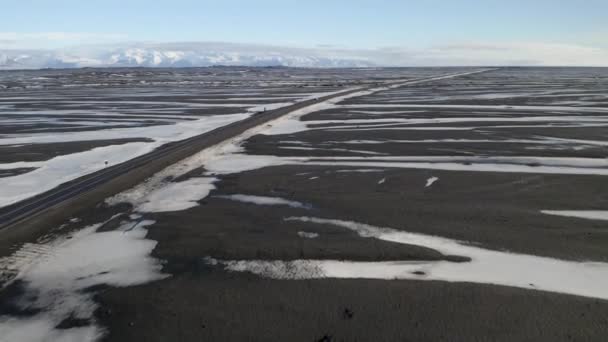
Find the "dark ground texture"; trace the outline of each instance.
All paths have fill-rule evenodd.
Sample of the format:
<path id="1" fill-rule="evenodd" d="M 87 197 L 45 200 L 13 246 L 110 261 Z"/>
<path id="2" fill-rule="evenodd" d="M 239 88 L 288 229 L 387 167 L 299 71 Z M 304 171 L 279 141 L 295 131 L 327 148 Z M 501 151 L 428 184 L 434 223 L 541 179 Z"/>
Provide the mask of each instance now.
<path id="1" fill-rule="evenodd" d="M 148 340 L 219 341 L 605 341 L 608 330 L 608 301 L 490 285 L 402 280 L 271 280 L 245 273 L 230 273 L 206 264 L 204 257 L 235 260 L 263 259 L 412 260 L 434 260 L 446 257 L 426 248 L 362 238 L 349 230 L 327 225 L 283 221 L 289 216 L 308 216 L 353 221 L 460 240 L 487 248 L 578 261 L 608 261 L 608 231 L 605 222 L 546 215 L 541 210 L 605 210 L 608 206 L 608 184 L 604 177 L 557 174 L 466 172 L 413 169 L 381 169 L 376 172 L 358 173 L 345 166 L 281 166 L 222 176 L 217 189 L 197 207 L 181 212 L 150 215 L 158 222 L 150 228 L 149 237 L 160 242 L 153 255 L 166 261 L 165 270 L 173 276 L 158 283 L 124 289 L 109 289 L 96 297 L 102 305 L 96 316 L 109 330 L 106 341 Z M 606 126 L 590 126 L 607 118 L 601 108 L 606 98 L 595 94 L 608 88 L 605 70 L 533 70 L 504 70 L 396 89 L 344 102 L 362 107 L 329 109 L 304 116 L 303 121 L 385 118 L 415 119 L 454 118 L 527 118 L 531 121 L 405 123 L 365 128 L 368 123 L 314 123 L 317 129 L 283 135 L 252 137 L 246 144 L 247 153 L 261 155 L 371 157 L 360 150 L 389 156 L 519 156 L 605 158 L 608 154 L 605 146 L 572 141 L 547 145 L 539 142 L 546 138 L 606 140 Z M 239 194 L 280 197 L 310 205 L 310 209 L 262 206 L 213 197 L 228 194 Z M 597 111 L 559 113 L 548 109 L 533 111 L 509 107 L 520 105 L 599 107 Z M 428 104 L 499 105 L 503 108 L 424 108 Z M 581 116 L 567 120 L 532 121 L 535 116 Z M 438 139 L 475 139 L 483 142 L 419 142 Z M 303 239 L 297 235 L 298 231 L 319 233 L 318 239 Z M 386 107 L 391 104 L 419 104 L 420 108 Z M 356 140 L 394 141 L 382 143 L 351 143 Z M 424 187 L 429 177 L 440 177 L 431 187 Z M 462 128 L 466 130 L 444 130 L 440 127 Z M 506 142 L 524 138 L 527 142 Z"/>
<path id="2" fill-rule="evenodd" d="M 199 206 L 180 212 L 145 214 L 145 218 L 157 220 L 149 229 L 148 238 L 159 241 L 152 255 L 165 261 L 163 270 L 172 276 L 161 281 L 127 288 L 96 288 L 95 298 L 100 305 L 95 319 L 108 330 L 104 341 L 457 341 L 605 341 L 608 334 L 608 301 L 604 300 L 485 284 L 405 280 L 324 279 L 310 280 L 273 280 L 246 273 L 228 272 L 205 261 L 207 257 L 232 260 L 321 259 L 370 261 L 391 260 L 446 260 L 465 263 L 467 259 L 445 255 L 433 249 L 361 237 L 349 230 L 327 225 L 285 221 L 289 216 L 306 216 L 353 221 L 460 240 L 486 248 L 571 260 L 608 262 L 608 229 L 605 222 L 546 215 L 541 210 L 606 210 L 608 206 L 608 183 L 603 176 L 556 175 L 528 173 L 462 172 L 415 169 L 380 169 L 376 172 L 357 173 L 348 167 L 310 165 L 273 167 L 218 177 L 217 187 Z M 463 123 L 398 124 L 390 127 L 474 127 L 466 130 L 393 130 L 359 127 L 327 130 L 322 127 L 350 125 L 346 123 L 320 123 L 318 129 L 285 135 L 252 137 L 246 144 L 246 153 L 288 156 L 371 156 L 351 150 L 365 150 L 391 156 L 517 156 L 606 158 L 606 146 L 572 142 L 557 146 L 534 143 L 505 143 L 504 139 L 539 139 L 543 136 L 606 141 L 606 126 L 562 127 L 564 122 L 535 123 L 473 122 Z M 303 120 L 329 120 L 383 118 L 513 117 L 561 114 L 540 111 L 532 113 L 518 109 L 424 109 L 424 104 L 529 105 L 581 106 L 602 108 L 606 98 L 595 94 L 608 89 L 608 72 L 585 69 L 507 69 L 483 74 L 401 88 L 347 101 L 365 107 L 331 109 L 307 115 Z M 216 196 L 238 194 L 279 197 L 304 203 L 310 208 L 250 205 Z M 117 213 L 130 211 L 129 205 L 110 208 L 102 205 L 82 212 L 80 225 L 100 222 Z M 476 139 L 489 141 L 476 143 L 393 142 L 380 144 L 351 144 L 353 140 L 421 140 L 426 139 Z M 406 113 L 404 108 L 373 106 L 393 104 L 420 104 L 424 112 Z M 600 110 L 576 114 L 601 123 L 606 114 Z M 319 237 L 310 240 L 297 235 L 301 231 L 319 233 Z M 388 114 L 364 114 L 360 110 L 392 111 Z M 429 177 L 440 177 L 431 187 L 424 187 Z M 289 146 L 313 148 L 308 150 L 284 149 Z M 200 175 L 196 171 L 175 181 Z M 101 229 L 115 229 L 114 221 Z M 64 230 L 76 229 L 76 225 L 67 225 Z M 576 126 L 578 119 L 565 123 Z M 534 127 L 509 127 L 518 124 Z"/>
<path id="3" fill-rule="evenodd" d="M 608 302 L 502 287 L 415 281 L 335 280 L 280 281 L 263 279 L 245 274 L 231 274 L 217 273 L 202 267 L 157 283 L 124 289 L 110 289 L 98 298 L 102 306 L 97 315 L 101 322 L 110 328 L 106 341 L 317 341 L 523 341 L 604 341 L 608 330 Z"/>
<path id="4" fill-rule="evenodd" d="M 96 297 L 102 305 L 96 316 L 110 331 L 105 341 L 150 340 L 217 341 L 602 341 L 608 329 L 608 301 L 489 285 L 416 281 L 349 280 L 270 280 L 247 274 L 225 272 L 206 263 L 204 257 L 241 260 L 254 259 L 435 260 L 442 256 L 430 249 L 361 238 L 351 231 L 331 226 L 282 221 L 288 216 L 309 216 L 349 219 L 366 223 L 457 238 L 481 244 L 485 247 L 571 259 L 605 260 L 607 239 L 605 224 L 541 215 L 534 209 L 542 204 L 558 208 L 568 193 L 579 198 L 581 207 L 603 196 L 605 191 L 595 177 L 569 178 L 565 183 L 563 176 L 528 175 L 452 173 L 421 170 L 394 170 L 378 173 L 331 172 L 325 167 L 274 167 L 224 177 L 217 190 L 197 207 L 181 212 L 150 215 L 158 222 L 150 228 L 149 237 L 160 242 L 152 254 L 166 261 L 165 270 L 174 276 L 160 282 L 131 288 L 106 290 Z M 312 205 L 310 210 L 239 203 L 213 196 L 238 192 L 243 194 L 284 197 Z M 317 239 L 303 239 L 297 235 L 298 230 L 321 234 Z M 441 179 L 430 188 L 424 188 L 424 182 L 432 173 Z M 542 188 L 542 197 L 529 194 L 527 189 Z M 378 186 L 377 179 L 387 177 L 386 183 Z M 498 190 L 505 195 L 499 201 L 495 195 Z"/>

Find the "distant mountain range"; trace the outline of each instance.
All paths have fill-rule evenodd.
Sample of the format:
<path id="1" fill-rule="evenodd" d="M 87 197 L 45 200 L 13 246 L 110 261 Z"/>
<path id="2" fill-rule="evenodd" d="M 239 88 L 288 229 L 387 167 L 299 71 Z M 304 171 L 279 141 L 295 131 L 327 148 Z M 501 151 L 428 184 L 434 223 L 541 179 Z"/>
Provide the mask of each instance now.
<path id="1" fill-rule="evenodd" d="M 348 51 L 317 49 L 308 49 L 228 43 L 171 43 L 163 44 L 142 43 L 119 46 L 96 46 L 57 50 L 0 50 L 0 69 L 27 69 L 95 67 L 199 67 L 216 65 L 235 66 L 273 66 L 329 68 L 334 67 L 371 67 L 376 65 L 364 57 L 358 57 L 346 56 Z"/>
<path id="2" fill-rule="evenodd" d="M 120 43 L 109 45 L 94 45 L 52 50 L 32 49 L 26 50 L 10 49 L 0 41 L 0 70 L 17 69 L 100 67 L 200 67 L 219 65 L 228 66 L 275 66 L 323 68 L 342 67 L 413 66 L 474 66 L 485 65 L 554 66 L 608 66 L 608 49 L 574 45 L 539 43 L 467 43 L 437 46 L 429 48 L 410 49 L 397 47 L 387 47 L 371 49 L 350 49 L 331 45 L 312 48 L 306 48 L 221 42 L 139 43 Z"/>

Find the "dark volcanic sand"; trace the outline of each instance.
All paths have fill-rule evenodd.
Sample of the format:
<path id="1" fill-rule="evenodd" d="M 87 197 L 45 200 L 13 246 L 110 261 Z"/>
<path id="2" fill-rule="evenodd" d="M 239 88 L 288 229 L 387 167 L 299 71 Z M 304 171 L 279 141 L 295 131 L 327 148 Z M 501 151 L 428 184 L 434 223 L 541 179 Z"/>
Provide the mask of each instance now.
<path id="1" fill-rule="evenodd" d="M 608 334 L 608 301 L 569 295 L 482 284 L 405 280 L 273 280 L 246 273 L 229 273 L 204 261 L 206 257 L 235 260 L 322 259 L 370 261 L 391 260 L 466 260 L 441 254 L 433 249 L 360 237 L 352 231 L 333 226 L 283 220 L 291 216 L 310 216 L 351 221 L 462 240 L 488 248 L 572 260 L 608 261 L 608 233 L 605 222 L 545 215 L 540 210 L 605 210 L 608 206 L 608 183 L 603 176 L 590 176 L 391 169 L 367 173 L 342 172 L 353 168 L 324 166 L 280 166 L 221 176 L 216 189 L 196 207 L 184 211 L 144 215 L 158 222 L 149 227 L 148 238 L 159 241 L 152 255 L 165 261 L 164 270 L 172 277 L 145 285 L 123 288 L 98 288 L 96 320 L 108 329 L 105 341 L 505 341 L 605 341 Z M 330 149 L 365 150 L 393 155 L 556 156 L 605 158 L 606 146 L 578 149 L 544 145 L 503 143 L 503 139 L 537 139 L 540 134 L 562 138 L 606 140 L 605 127 L 536 127 L 520 128 L 492 127 L 477 122 L 428 124 L 422 126 L 485 126 L 475 130 L 396 130 L 310 131 L 278 136 L 255 136 L 247 142 L 247 153 L 289 156 L 364 156 L 357 152 Z M 543 69 L 538 77 L 516 71 L 501 71 L 394 90 L 347 102 L 365 104 L 394 100 L 398 103 L 552 105 L 560 101 L 582 99 L 599 88 L 592 81 L 578 82 L 573 77 L 595 72 L 586 70 L 548 78 L 543 85 L 535 82 L 547 75 Z M 216 197 L 227 193 L 279 197 L 311 205 L 309 209 L 247 204 Z M 346 140 L 488 139 L 493 143 L 423 143 L 345 144 Z M 84 225 L 102 221 L 119 212 L 128 212 L 128 206 L 109 208 L 101 206 L 78 215 Z M 358 109 L 324 111 L 307 116 L 305 120 L 362 119 L 370 116 L 353 113 Z M 468 110 L 432 110 L 420 114 L 391 114 L 387 117 L 428 117 L 471 116 Z M 582 88 L 583 95 L 554 98 L 537 97 L 550 85 L 558 89 Z M 517 90 L 534 94 L 516 98 L 461 98 L 473 95 L 513 92 Z M 297 235 L 301 231 L 317 233 L 319 237 L 310 240 Z M 510 116 L 522 113 L 498 113 L 492 109 L 486 116 Z M 428 177 L 440 177 L 431 187 L 424 188 Z M 285 146 L 317 148 L 313 150 L 287 150 Z M 199 170 L 179 179 L 197 176 Z M 112 221 L 102 229 L 116 228 Z M 284 141 L 304 141 L 304 145 Z M 528 115 L 553 115 L 540 112 Z"/>
<path id="2" fill-rule="evenodd" d="M 106 341 L 150 340 L 283 341 L 604 341 L 608 330 L 608 301 L 559 294 L 480 284 L 415 281 L 349 280 L 272 280 L 245 273 L 228 273 L 203 261 L 208 256 L 220 259 L 261 259 L 414 260 L 443 258 L 438 252 L 429 249 L 362 238 L 349 230 L 327 225 L 283 221 L 286 216 L 309 216 L 353 221 L 466 241 L 486 248 L 579 261 L 608 261 L 608 231 L 604 222 L 546 215 L 541 210 L 605 210 L 608 206 L 608 185 L 603 176 L 592 176 L 395 169 L 365 173 L 343 172 L 353 168 L 334 166 L 281 166 L 222 176 L 216 190 L 198 206 L 183 212 L 150 215 L 158 222 L 150 228 L 149 237 L 159 242 L 153 255 L 166 261 L 165 270 L 174 276 L 157 283 L 125 289 L 110 289 L 97 295 L 102 307 L 96 316 L 110 329 Z M 289 156 L 371 156 L 353 150 L 371 151 L 389 156 L 527 156 L 605 158 L 608 153 L 606 146 L 575 144 L 508 143 L 503 140 L 555 138 L 605 140 L 606 127 L 559 127 L 569 122 L 472 122 L 462 123 L 430 123 L 410 126 L 479 127 L 471 130 L 359 130 L 367 124 L 354 124 L 355 130 L 313 130 L 278 136 L 255 136 L 245 145 L 249 154 Z M 510 78 L 498 72 L 394 90 L 345 102 L 371 104 L 403 97 L 398 103 L 553 105 L 575 97 L 535 98 L 547 88 L 534 83 L 534 79 Z M 421 113 L 397 113 L 411 108 L 373 108 L 331 109 L 307 115 L 303 120 L 330 120 L 382 118 L 410 118 L 556 116 L 564 114 L 505 109 L 428 109 Z M 225 193 L 280 197 L 310 205 L 310 210 L 247 204 L 214 197 Z M 355 140 L 421 140 L 425 139 L 477 139 L 489 142 L 426 142 L 422 143 L 346 144 Z M 556 88 L 582 87 L 583 93 L 576 100 L 595 90 L 592 85 L 576 83 L 566 76 L 550 80 Z M 512 92 L 517 89 L 532 94 L 508 99 L 458 98 L 474 95 Z M 298 231 L 319 233 L 319 238 L 305 239 L 297 236 Z M 396 112 L 385 115 L 355 113 L 370 109 Z M 440 177 L 431 187 L 424 187 L 429 177 Z M 605 112 L 584 114 L 602 120 Z M 328 123 L 316 127 L 349 125 Z M 506 127 L 513 125 L 529 125 L 534 127 Z"/>
<path id="3" fill-rule="evenodd" d="M 292 216 L 311 216 L 346 219 L 477 242 L 489 247 L 563 258 L 605 260 L 607 243 L 604 225 L 594 221 L 583 221 L 538 214 L 535 207 L 544 204 L 559 208 L 568 196 L 578 196 L 581 208 L 602 197 L 605 191 L 596 177 L 565 178 L 561 176 L 444 172 L 421 170 L 392 170 L 382 173 L 335 173 L 340 168 L 288 167 L 268 168 L 224 177 L 216 190 L 197 207 L 181 212 L 150 215 L 159 222 L 151 227 L 148 237 L 160 241 L 152 255 L 167 261 L 164 268 L 174 276 L 161 282 L 130 288 L 105 290 L 96 297 L 102 305 L 96 316 L 110 329 L 106 341 L 150 340 L 273 341 L 323 341 L 324 336 L 332 337 L 328 341 L 578 341 L 601 341 L 608 330 L 608 301 L 489 285 L 414 281 L 332 280 L 281 281 L 240 273 L 227 273 L 204 262 L 206 255 L 221 259 L 312 259 L 379 260 L 440 258 L 437 252 L 428 249 L 361 238 L 347 230 L 331 226 L 291 222 L 285 223 L 282 218 Z M 282 197 L 312 205 L 312 209 L 298 209 L 240 203 L 213 196 L 232 193 Z M 424 182 L 432 173 L 441 179 L 430 188 L 424 188 Z M 296 235 L 298 231 L 320 233 L 317 239 L 304 239 Z M 387 177 L 386 183 L 378 186 L 377 179 Z M 495 192 L 500 191 L 504 196 L 496 199 Z"/>
<path id="4" fill-rule="evenodd" d="M 104 341 L 372 341 L 548 341 L 604 341 L 608 330 L 608 302 L 504 287 L 417 281 L 332 280 L 285 281 L 263 279 L 245 274 L 228 274 L 211 270 L 202 265 L 193 265 L 189 271 L 157 283 L 122 289 L 110 289 L 97 297 L 103 308 L 97 311 L 97 318 L 110 329 Z"/>
<path id="5" fill-rule="evenodd" d="M 262 169 L 225 177 L 219 188 L 223 192 L 283 197 L 311 204 L 318 209 L 299 215 L 348 220 L 433 235 L 437 235 L 480 244 L 487 248 L 576 260 L 608 261 L 608 231 L 604 221 L 586 220 L 542 214 L 539 210 L 601 210 L 608 206 L 608 184 L 602 176 L 591 176 L 445 171 L 437 170 L 391 169 L 381 172 L 335 172 L 353 169 L 348 167 L 285 166 Z M 184 224 L 198 221 L 188 212 L 176 213 Z M 280 206 L 271 210 L 285 216 L 295 215 Z M 430 187 L 425 188 L 426 180 L 434 176 L 440 179 Z M 216 200 L 207 199 L 210 205 Z M 377 184 L 384 177 L 385 183 Z M 257 206 L 258 211 L 266 209 Z M 310 177 L 320 177 L 310 181 Z M 205 211 L 204 206 L 197 210 Z"/>

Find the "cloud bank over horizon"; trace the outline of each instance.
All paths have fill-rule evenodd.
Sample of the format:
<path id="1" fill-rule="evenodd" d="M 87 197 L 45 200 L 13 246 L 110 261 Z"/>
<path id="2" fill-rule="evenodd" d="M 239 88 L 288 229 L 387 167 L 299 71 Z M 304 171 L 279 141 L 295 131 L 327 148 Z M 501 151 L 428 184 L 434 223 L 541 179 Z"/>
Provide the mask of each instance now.
<path id="1" fill-rule="evenodd" d="M 175 0 L 168 2 L 151 2 L 147 0 L 105 0 L 101 3 L 78 0 L 29 0 L 6 3 L 6 10 L 0 12 L 0 69 L 16 68 L 134 66 L 164 67 L 222 65 L 277 65 L 307 67 L 386 66 L 468 66 L 491 65 L 542 66 L 608 66 L 608 0 L 534 0 L 486 0 L 423 1 L 391 0 L 331 0 L 288 1 L 282 0 Z"/>
<path id="2" fill-rule="evenodd" d="M 237 66 L 276 66 L 326 68 L 335 67 L 360 67 L 457 66 L 603 66 L 608 67 L 608 48 L 582 45 L 535 42 L 509 42 L 505 43 L 467 42 L 439 45 L 426 48 L 388 47 L 369 49 L 356 49 L 330 45 L 321 45 L 309 48 L 245 43 L 213 42 L 181 42 L 161 43 L 139 42 L 100 43 L 92 45 L 83 45 L 87 41 L 119 40 L 127 37 L 119 34 L 69 34 L 60 32 L 20 34 L 0 32 L 0 70 L 17 69 L 103 67 L 200 67 L 216 65 Z M 44 49 L 20 48 L 19 40 L 57 39 L 76 43 L 71 47 Z"/>

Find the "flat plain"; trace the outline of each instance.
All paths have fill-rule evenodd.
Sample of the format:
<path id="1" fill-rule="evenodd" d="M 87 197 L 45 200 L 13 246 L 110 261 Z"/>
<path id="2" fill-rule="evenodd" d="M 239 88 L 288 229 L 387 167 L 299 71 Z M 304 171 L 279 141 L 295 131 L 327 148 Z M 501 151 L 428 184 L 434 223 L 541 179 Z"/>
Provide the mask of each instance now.
<path id="1" fill-rule="evenodd" d="M 170 166 L 133 188 L 115 195 L 51 228 L 43 235 L 10 247 L 1 259 L 0 335 L 15 341 L 46 337 L 52 340 L 167 341 L 603 341 L 608 332 L 608 90 L 608 68 L 441 68 L 359 69 L 209 68 L 205 69 L 153 70 L 146 69 L 20 72 L 3 74 L 0 98 L 0 198 L 6 206 L 112 163 L 117 163 L 170 143 L 294 102 L 361 86 L 367 89 L 315 104 L 254 128 Z"/>

